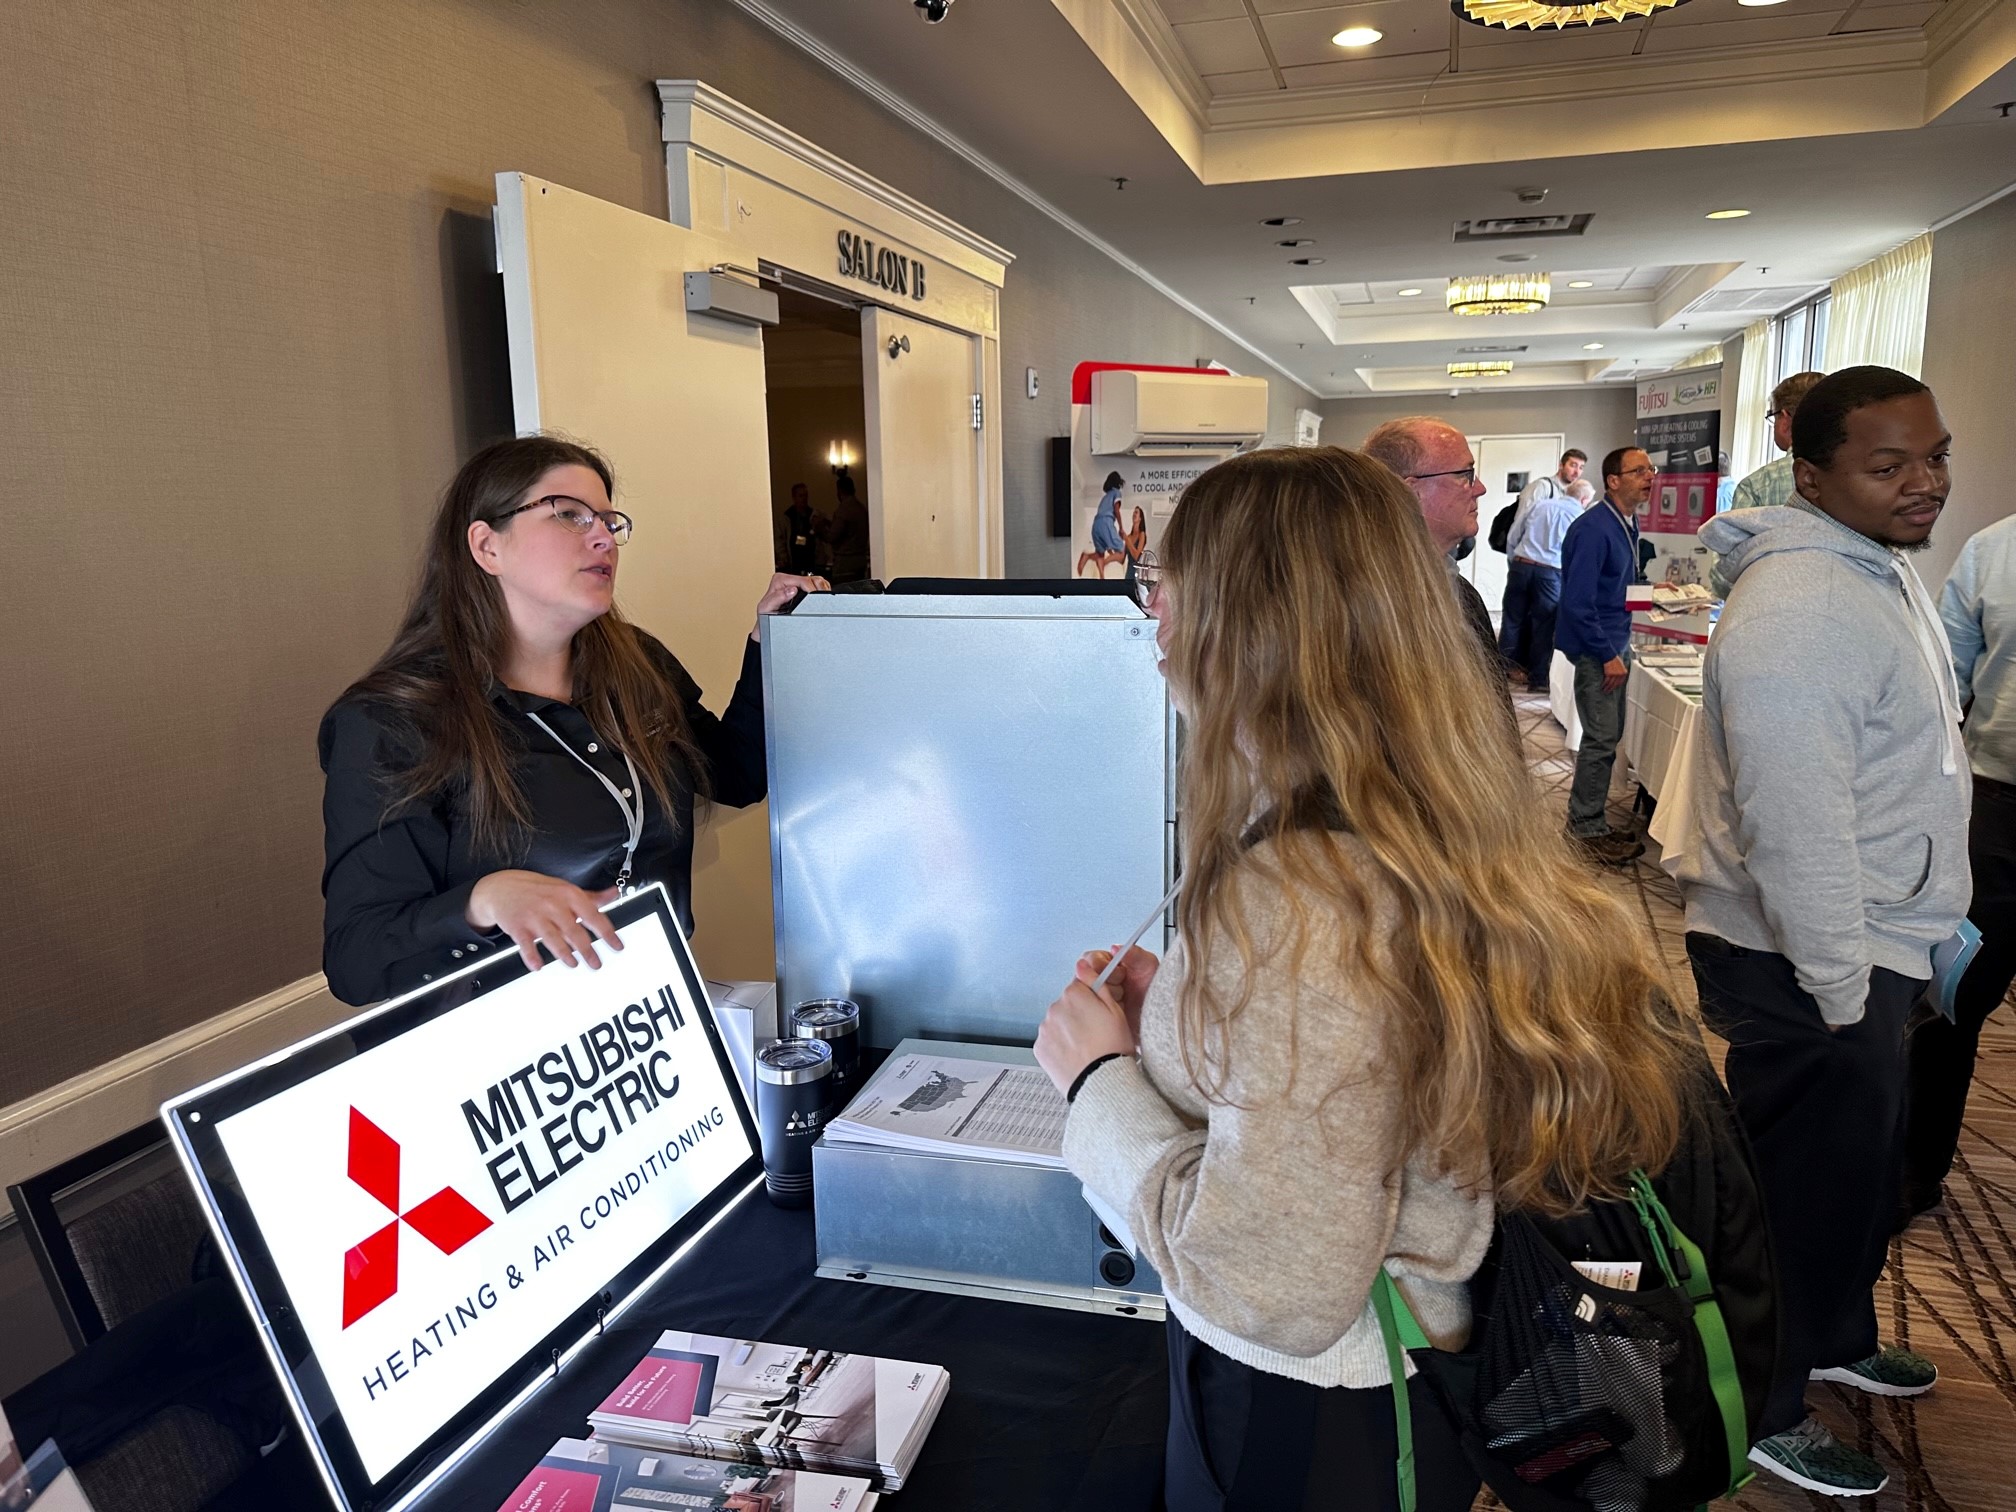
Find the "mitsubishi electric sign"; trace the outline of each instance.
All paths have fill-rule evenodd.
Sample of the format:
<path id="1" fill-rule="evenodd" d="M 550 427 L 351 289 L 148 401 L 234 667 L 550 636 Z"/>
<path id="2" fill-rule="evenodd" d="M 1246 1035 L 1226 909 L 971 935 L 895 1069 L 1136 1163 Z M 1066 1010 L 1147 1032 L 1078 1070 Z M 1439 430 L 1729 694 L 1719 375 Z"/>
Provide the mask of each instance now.
<path id="1" fill-rule="evenodd" d="M 337 1490 L 355 1507 L 387 1505 L 437 1464 L 640 1283 L 758 1172 L 754 1134 L 693 965 L 659 888 L 613 905 L 622 952 L 602 951 L 600 971 L 552 966 L 529 974 L 511 950 L 165 1108 L 250 1304 L 267 1324 L 297 1405 Z"/>

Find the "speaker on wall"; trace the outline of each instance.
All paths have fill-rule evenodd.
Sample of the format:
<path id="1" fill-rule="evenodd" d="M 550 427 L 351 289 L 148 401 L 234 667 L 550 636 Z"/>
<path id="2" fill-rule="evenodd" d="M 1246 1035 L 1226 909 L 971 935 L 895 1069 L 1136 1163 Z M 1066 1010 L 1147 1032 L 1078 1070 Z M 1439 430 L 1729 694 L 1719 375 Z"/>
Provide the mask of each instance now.
<path id="1" fill-rule="evenodd" d="M 1049 442 L 1049 468 L 1050 536 L 1068 538 L 1072 533 L 1071 508 L 1071 439 L 1068 435 L 1052 437 Z"/>

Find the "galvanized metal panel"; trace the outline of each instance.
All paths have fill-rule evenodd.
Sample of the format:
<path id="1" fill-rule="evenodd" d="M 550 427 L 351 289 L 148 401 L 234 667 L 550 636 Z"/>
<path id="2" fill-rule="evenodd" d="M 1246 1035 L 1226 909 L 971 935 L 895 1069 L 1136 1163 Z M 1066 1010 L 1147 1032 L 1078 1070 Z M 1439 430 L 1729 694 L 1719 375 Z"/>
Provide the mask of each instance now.
<path id="1" fill-rule="evenodd" d="M 862 1004 L 867 1043 L 890 1047 L 907 1036 L 1028 1044 L 1079 952 L 1123 939 L 1168 886 L 1175 722 L 1154 654 L 1153 622 L 1126 598 L 817 596 L 762 625 L 769 732 L 770 808 L 780 1004 L 839 994 Z"/>

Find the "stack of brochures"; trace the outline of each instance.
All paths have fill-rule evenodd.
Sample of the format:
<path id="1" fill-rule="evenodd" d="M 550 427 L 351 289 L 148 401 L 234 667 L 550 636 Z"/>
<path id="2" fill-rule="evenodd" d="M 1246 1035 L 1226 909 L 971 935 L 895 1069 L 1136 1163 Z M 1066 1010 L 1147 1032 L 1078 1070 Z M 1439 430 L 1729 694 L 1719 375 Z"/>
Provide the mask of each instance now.
<path id="1" fill-rule="evenodd" d="M 1062 1169 L 1066 1100 L 1043 1071 L 1033 1066 L 923 1054 L 893 1053 L 843 1112 L 826 1125 L 825 1141 L 1015 1160 Z"/>
<path id="2" fill-rule="evenodd" d="M 613 1512 L 622 1508 L 697 1509 L 716 1512 L 872 1512 L 880 1499 L 863 1479 L 674 1455 L 601 1440 L 559 1439 L 497 1512 Z"/>
<path id="3" fill-rule="evenodd" d="M 950 1385 L 943 1367 L 826 1350 L 668 1331 L 589 1417 L 596 1440 L 685 1456 L 862 1479 L 877 1491 L 896 1492 L 910 1472 Z"/>

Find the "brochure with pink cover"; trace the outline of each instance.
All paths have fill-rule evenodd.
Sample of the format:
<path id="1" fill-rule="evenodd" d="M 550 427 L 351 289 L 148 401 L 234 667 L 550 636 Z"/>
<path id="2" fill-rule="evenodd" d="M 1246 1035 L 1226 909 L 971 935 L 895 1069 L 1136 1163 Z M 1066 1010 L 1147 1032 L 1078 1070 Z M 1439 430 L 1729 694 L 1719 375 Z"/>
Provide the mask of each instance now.
<path id="1" fill-rule="evenodd" d="M 668 1331 L 610 1397 L 588 1417 L 597 1439 L 722 1460 L 864 1477 L 879 1491 L 897 1491 L 913 1466 L 949 1387 L 949 1375 L 940 1366 L 760 1341 Z M 714 1369 L 690 1373 L 700 1361 L 711 1361 Z"/>
<path id="2" fill-rule="evenodd" d="M 626 1509 L 673 1509 L 677 1512 L 872 1512 L 879 1499 L 865 1480 L 689 1457 L 603 1441 L 571 1439 L 558 1440 L 498 1512 L 622 1512 Z"/>
<path id="3" fill-rule="evenodd" d="M 667 1347 L 662 1343 L 650 1350 L 595 1411 L 640 1422 L 685 1425 L 710 1411 L 718 1362 L 715 1356 Z"/>

